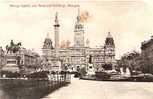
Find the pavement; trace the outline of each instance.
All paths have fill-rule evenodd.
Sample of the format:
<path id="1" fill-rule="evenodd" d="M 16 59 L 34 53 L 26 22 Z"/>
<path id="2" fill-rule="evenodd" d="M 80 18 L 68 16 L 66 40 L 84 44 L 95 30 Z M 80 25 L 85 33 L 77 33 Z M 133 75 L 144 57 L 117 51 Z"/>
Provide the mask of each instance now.
<path id="1" fill-rule="evenodd" d="M 43 98 L 44 99 L 153 99 L 153 82 L 118 82 L 100 81 L 96 81 L 84 80 L 80 80 L 77 78 L 72 78 L 72 80 L 71 84 L 65 87 L 63 87 L 56 91 Z"/>

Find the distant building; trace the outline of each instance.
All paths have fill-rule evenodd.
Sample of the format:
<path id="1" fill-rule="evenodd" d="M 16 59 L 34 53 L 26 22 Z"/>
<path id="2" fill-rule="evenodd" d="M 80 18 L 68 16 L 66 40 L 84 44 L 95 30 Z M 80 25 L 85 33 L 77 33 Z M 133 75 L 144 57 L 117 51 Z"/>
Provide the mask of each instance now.
<path id="1" fill-rule="evenodd" d="M 89 40 L 86 41 L 86 43 L 85 45 L 84 38 L 84 25 L 81 23 L 79 14 L 78 12 L 77 20 L 74 27 L 74 44 L 72 47 L 60 48 L 56 46 L 60 44 L 56 44 L 57 43 L 59 43 L 59 28 L 57 29 L 56 27 L 55 32 L 57 32 L 58 29 L 58 33 L 56 33 L 55 34 L 55 48 L 51 47 L 43 47 L 48 45 L 52 46 L 52 40 L 48 38 L 48 35 L 45 39 L 45 41 L 42 49 L 43 55 L 42 55 L 45 62 L 43 63 L 50 64 L 50 66 L 46 65 L 46 69 L 53 69 L 52 63 L 52 59 L 53 60 L 57 57 L 61 60 L 62 64 L 62 67 L 60 68 L 65 68 L 65 66 L 69 69 L 73 71 L 75 71 L 79 68 L 84 67 L 82 66 L 87 66 L 89 62 L 89 58 L 91 55 L 91 60 L 93 65 L 97 72 L 98 71 L 102 70 L 105 67 L 109 67 L 110 70 L 114 69 L 115 62 L 115 44 L 113 38 L 110 33 L 111 32 L 108 32 L 108 36 L 106 37 L 105 44 L 103 47 L 95 48 L 91 48 L 89 45 Z M 57 24 L 58 20 L 57 14 L 55 18 L 56 21 L 55 24 Z M 46 41 L 47 38 L 47 43 Z M 54 26 L 55 28 L 55 25 Z M 51 44 L 48 44 L 49 43 Z"/>
<path id="2" fill-rule="evenodd" d="M 151 39 L 147 41 L 142 42 L 141 47 L 141 52 L 143 60 L 143 65 L 142 63 L 143 67 L 142 65 L 144 72 L 152 73 L 153 75 L 153 36 L 151 36 Z"/>
<path id="3" fill-rule="evenodd" d="M 40 58 L 39 54 L 38 54 L 35 52 L 31 50 L 28 50 L 24 48 L 20 48 L 19 51 L 18 51 L 14 53 L 10 51 L 9 51 L 6 53 L 5 54 L 6 63 L 5 66 L 3 66 L 2 70 L 4 71 L 17 72 L 28 73 L 36 71 L 36 69 L 40 68 Z"/>

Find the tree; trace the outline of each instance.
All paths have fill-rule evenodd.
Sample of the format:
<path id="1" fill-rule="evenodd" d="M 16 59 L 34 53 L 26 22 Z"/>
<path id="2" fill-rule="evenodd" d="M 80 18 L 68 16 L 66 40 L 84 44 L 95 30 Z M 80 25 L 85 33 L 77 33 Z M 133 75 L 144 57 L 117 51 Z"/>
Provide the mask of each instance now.
<path id="1" fill-rule="evenodd" d="M 123 55 L 119 61 L 118 60 L 118 65 L 119 67 L 123 67 L 123 70 L 124 72 L 127 67 L 130 69 L 131 75 L 134 69 L 135 70 L 136 67 L 140 65 L 141 64 L 137 64 L 139 63 L 135 61 L 138 61 L 136 59 L 139 57 L 141 57 L 140 53 L 136 51 L 133 51 L 129 52 Z M 141 61 L 141 60 L 140 59 L 140 61 Z"/>

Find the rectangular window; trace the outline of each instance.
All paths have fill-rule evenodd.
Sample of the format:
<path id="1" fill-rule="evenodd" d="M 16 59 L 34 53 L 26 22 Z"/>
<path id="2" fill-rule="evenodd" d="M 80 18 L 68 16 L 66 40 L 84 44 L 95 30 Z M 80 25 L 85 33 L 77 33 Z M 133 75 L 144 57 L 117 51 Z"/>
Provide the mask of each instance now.
<path id="1" fill-rule="evenodd" d="M 16 64 L 16 61 L 7 61 L 7 64 Z"/>

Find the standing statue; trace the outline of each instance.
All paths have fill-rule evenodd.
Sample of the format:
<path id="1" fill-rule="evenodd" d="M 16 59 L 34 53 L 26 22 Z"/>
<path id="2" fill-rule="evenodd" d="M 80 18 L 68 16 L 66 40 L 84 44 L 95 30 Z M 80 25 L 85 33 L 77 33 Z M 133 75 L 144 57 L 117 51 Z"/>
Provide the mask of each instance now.
<path id="1" fill-rule="evenodd" d="M 10 46 L 14 46 L 14 44 L 13 40 L 11 40 L 10 45 Z"/>

